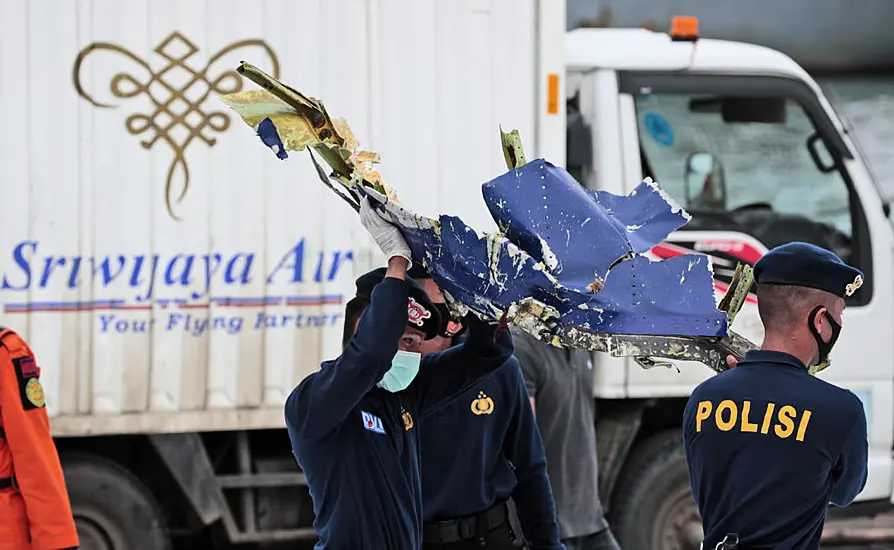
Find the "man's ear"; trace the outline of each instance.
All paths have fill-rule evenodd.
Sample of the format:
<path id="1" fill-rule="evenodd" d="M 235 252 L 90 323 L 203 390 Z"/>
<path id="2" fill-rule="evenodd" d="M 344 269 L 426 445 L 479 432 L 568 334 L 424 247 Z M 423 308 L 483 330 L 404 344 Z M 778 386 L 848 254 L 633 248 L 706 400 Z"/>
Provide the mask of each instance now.
<path id="1" fill-rule="evenodd" d="M 808 314 L 808 323 L 810 320 L 810 315 L 813 314 L 812 324 L 814 328 L 818 333 L 822 334 L 823 328 L 828 322 L 825 313 L 830 311 L 827 306 L 822 306 L 812 309 Z"/>

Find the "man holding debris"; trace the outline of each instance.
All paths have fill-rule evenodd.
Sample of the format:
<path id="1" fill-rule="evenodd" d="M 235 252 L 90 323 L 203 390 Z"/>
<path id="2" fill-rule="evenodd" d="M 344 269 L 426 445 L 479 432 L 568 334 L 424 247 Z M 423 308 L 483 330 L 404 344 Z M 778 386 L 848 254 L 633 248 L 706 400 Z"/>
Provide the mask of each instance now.
<path id="1" fill-rule="evenodd" d="M 441 317 L 421 287 L 406 276 L 412 254 L 399 230 L 375 212 L 369 200 L 363 200 L 360 219 L 388 258 L 388 267 L 362 276 L 357 282 L 358 297 L 347 307 L 364 310 L 348 330 L 353 332 L 340 356 L 303 380 L 290 394 L 285 407 L 286 424 L 296 459 L 305 474 L 314 505 L 318 549 L 414 550 L 422 547 L 422 500 L 420 470 L 421 450 L 415 421 L 504 364 L 511 356 L 514 345 L 507 330 L 489 325 L 471 314 L 465 320 L 470 335 L 463 345 L 420 359 L 421 342 L 437 335 Z"/>
<path id="2" fill-rule="evenodd" d="M 848 506 L 863 488 L 867 478 L 868 445 L 866 416 L 861 402 L 853 393 L 810 375 L 826 363 L 841 329 L 845 299 L 862 286 L 863 274 L 827 250 L 796 241 L 768 251 L 754 266 L 759 312 L 766 333 L 761 349 L 749 352 L 734 368 L 707 380 L 695 388 L 685 409 L 683 435 L 692 488 L 704 526 L 703 548 L 712 548 L 725 541 L 725 548 L 763 548 L 818 549 L 828 505 Z"/>
<path id="3" fill-rule="evenodd" d="M 437 411 L 419 419 L 422 450 L 423 530 L 423 550 L 500 549 L 509 550 L 520 546 L 524 536 L 530 550 L 561 550 L 553 500 L 542 444 L 517 360 L 511 356 L 505 364 Z M 440 352 L 453 346 L 462 327 L 452 322 L 444 297 L 438 286 L 424 268 L 414 265 L 409 274 L 422 285 L 442 316 L 441 335 L 422 344 L 423 355 Z M 515 506 L 520 526 L 515 525 L 516 515 L 510 507 L 510 495 Z"/>
<path id="4" fill-rule="evenodd" d="M 562 542 L 568 550 L 621 550 L 605 519 L 598 486 L 598 464 L 595 427 L 594 373 L 589 350 L 556 348 L 520 331 L 514 331 L 515 354 L 522 368 L 528 392 L 545 448 L 550 482 L 555 496 L 559 529 Z"/>

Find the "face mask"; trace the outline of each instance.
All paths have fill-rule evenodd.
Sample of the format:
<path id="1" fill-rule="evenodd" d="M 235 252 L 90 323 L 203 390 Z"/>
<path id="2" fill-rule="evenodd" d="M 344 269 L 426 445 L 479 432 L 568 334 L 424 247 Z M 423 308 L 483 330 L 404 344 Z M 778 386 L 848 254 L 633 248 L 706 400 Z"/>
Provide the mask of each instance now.
<path id="1" fill-rule="evenodd" d="M 385 374 L 383 378 L 377 385 L 387 391 L 394 393 L 401 391 L 407 388 L 417 375 L 419 370 L 421 359 L 421 353 L 408 352 L 399 350 L 393 358 L 391 367 Z"/>
<path id="2" fill-rule="evenodd" d="M 830 322 L 832 329 L 832 336 L 828 342 L 824 342 L 818 331 L 816 330 L 814 322 L 817 314 L 824 306 L 818 306 L 811 311 L 808 318 L 809 328 L 817 344 L 819 353 L 819 357 L 817 365 L 808 367 L 809 373 L 814 374 L 828 367 L 830 363 L 829 358 L 830 353 L 839 336 L 842 327 L 834 319 L 827 311 L 824 312 L 826 319 Z"/>

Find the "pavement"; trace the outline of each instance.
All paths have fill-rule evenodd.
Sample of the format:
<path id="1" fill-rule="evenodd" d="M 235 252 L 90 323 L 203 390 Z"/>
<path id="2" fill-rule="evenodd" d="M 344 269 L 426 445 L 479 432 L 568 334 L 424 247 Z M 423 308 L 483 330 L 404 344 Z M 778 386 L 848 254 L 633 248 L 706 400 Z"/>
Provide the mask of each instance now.
<path id="1" fill-rule="evenodd" d="M 894 513 L 886 513 L 873 518 L 837 519 L 831 519 L 826 522 L 824 533 L 824 538 L 836 535 L 858 534 L 864 536 L 867 541 L 860 545 L 841 545 L 830 542 L 822 544 L 822 548 L 841 550 L 894 550 Z"/>
<path id="2" fill-rule="evenodd" d="M 889 538 L 893 542 L 869 542 L 856 545 L 852 544 L 844 545 L 832 543 L 825 543 L 820 546 L 824 550 L 894 550 L 894 513 L 883 514 L 871 519 L 831 519 L 826 522 L 825 531 L 826 536 L 839 534 L 859 533 L 872 536 Z M 290 543 L 288 544 L 280 544 L 264 545 L 258 550 L 311 550 L 312 543 L 303 544 Z"/>

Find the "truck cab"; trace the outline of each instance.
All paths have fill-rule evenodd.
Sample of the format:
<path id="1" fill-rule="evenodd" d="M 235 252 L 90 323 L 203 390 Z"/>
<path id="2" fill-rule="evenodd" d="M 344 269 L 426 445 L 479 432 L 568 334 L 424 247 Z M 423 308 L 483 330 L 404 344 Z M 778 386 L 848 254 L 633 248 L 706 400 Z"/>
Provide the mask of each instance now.
<path id="1" fill-rule="evenodd" d="M 818 376 L 854 392 L 863 401 L 869 423 L 870 454 L 868 482 L 856 503 L 844 510 L 863 510 L 874 504 L 890 505 L 892 494 L 892 401 L 894 397 L 892 347 L 894 296 L 890 287 L 894 238 L 888 218 L 889 205 L 883 201 L 850 133 L 813 79 L 794 60 L 772 49 L 747 44 L 698 38 L 697 21 L 679 18 L 669 34 L 640 29 L 577 29 L 566 34 L 566 89 L 567 105 L 566 168 L 587 187 L 627 194 L 645 177 L 650 177 L 692 216 L 691 221 L 650 252 L 658 260 L 693 251 L 711 256 L 718 299 L 723 293 L 738 262 L 752 264 L 770 248 L 799 239 L 831 250 L 866 274 L 864 286 L 848 300 L 841 336 L 832 354 L 832 366 Z M 680 434 L 682 412 L 691 390 L 713 372 L 697 362 L 646 370 L 631 360 L 594 353 L 602 497 L 609 509 L 610 522 L 625 548 L 696 548 L 702 536 L 698 514 L 691 496 Z M 731 328 L 759 344 L 763 337 L 753 292 Z"/>

